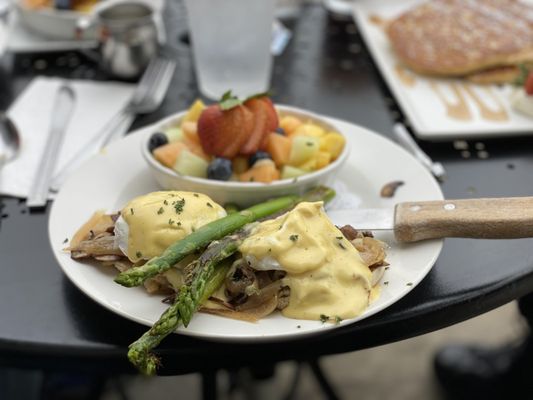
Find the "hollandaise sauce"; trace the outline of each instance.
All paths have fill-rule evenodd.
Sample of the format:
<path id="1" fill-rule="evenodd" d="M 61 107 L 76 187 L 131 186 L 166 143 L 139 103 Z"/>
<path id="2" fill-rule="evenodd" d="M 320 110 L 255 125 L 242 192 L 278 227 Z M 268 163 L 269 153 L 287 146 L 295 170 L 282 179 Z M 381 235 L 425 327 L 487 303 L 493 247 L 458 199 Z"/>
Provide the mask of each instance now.
<path id="1" fill-rule="evenodd" d="M 284 282 L 291 289 L 289 305 L 282 310 L 283 315 L 291 318 L 317 320 L 322 319 L 326 316 L 332 319 L 340 319 L 352 318 L 362 313 L 368 305 L 371 288 L 371 272 L 363 262 L 358 252 L 327 217 L 324 211 L 322 202 L 309 203 L 305 202 L 299 204 L 291 211 L 275 219 L 262 222 L 242 244 L 240 250 L 244 257 L 252 257 L 259 261 L 268 259 L 270 264 L 279 264 L 279 268 L 287 272 Z"/>
<path id="2" fill-rule="evenodd" d="M 225 210 L 208 196 L 198 193 L 175 191 L 159 191 L 140 196 L 130 201 L 121 211 L 122 218 L 126 221 L 128 229 L 128 236 L 127 256 L 133 262 L 158 256 L 173 243 L 183 238 L 202 226 L 227 215 Z"/>

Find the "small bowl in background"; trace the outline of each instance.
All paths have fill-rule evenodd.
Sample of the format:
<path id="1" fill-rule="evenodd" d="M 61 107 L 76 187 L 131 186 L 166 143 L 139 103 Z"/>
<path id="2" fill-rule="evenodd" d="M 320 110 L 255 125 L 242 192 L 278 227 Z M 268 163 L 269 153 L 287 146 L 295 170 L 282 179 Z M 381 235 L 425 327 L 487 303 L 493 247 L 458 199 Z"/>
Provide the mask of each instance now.
<path id="1" fill-rule="evenodd" d="M 301 194 L 316 186 L 332 184 L 336 173 L 348 158 L 350 151 L 349 144 L 347 140 L 341 153 L 337 159 L 325 167 L 293 179 L 276 180 L 270 183 L 225 181 L 212 180 L 181 175 L 159 163 L 148 149 L 148 144 L 150 137 L 154 132 L 178 125 L 186 112 L 183 111 L 162 121 L 161 125 L 148 134 L 141 142 L 141 152 L 148 165 L 153 176 L 163 189 L 199 192 L 207 195 L 220 204 L 233 203 L 243 207 L 258 203 L 269 199 L 289 194 Z M 294 107 L 284 106 L 275 106 L 281 117 L 289 115 L 297 117 L 305 121 L 311 121 L 329 131 L 334 131 L 344 135 L 337 128 L 318 115 Z"/>

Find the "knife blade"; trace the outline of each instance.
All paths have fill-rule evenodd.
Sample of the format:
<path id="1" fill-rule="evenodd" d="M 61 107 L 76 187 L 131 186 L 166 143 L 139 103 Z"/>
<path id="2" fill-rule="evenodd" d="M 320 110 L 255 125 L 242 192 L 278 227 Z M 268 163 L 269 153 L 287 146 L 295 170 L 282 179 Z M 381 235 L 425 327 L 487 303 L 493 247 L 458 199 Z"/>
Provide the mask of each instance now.
<path id="1" fill-rule="evenodd" d="M 533 197 L 509 197 L 501 198 L 458 199 L 452 200 L 411 202 L 397 203 L 394 208 L 384 209 L 372 209 L 328 210 L 327 215 L 338 226 L 349 224 L 359 230 L 393 230 L 397 242 L 413 242 L 430 239 L 451 237 L 497 239 L 508 239 L 533 237 Z"/>
<path id="2" fill-rule="evenodd" d="M 38 169 L 29 194 L 26 203 L 28 207 L 32 208 L 45 206 L 48 198 L 51 177 L 57 162 L 59 152 L 61 148 L 66 130 L 67 125 L 70 120 L 74 106 L 75 100 L 75 94 L 69 83 L 64 83 L 59 87 L 52 110 L 53 111 L 46 146 L 40 160 Z"/>

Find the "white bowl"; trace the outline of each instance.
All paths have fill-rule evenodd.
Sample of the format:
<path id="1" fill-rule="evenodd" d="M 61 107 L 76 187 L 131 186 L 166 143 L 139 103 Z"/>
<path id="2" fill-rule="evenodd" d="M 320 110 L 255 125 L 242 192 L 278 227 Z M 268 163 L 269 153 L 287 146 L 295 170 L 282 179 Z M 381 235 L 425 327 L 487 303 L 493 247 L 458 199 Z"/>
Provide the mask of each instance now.
<path id="1" fill-rule="evenodd" d="M 33 9 L 24 6 L 20 0 L 15 3 L 21 23 L 27 28 L 34 33 L 47 38 L 57 40 L 76 40 L 76 27 L 78 19 L 88 14 L 72 10 L 58 10 L 50 7 L 46 7 Z M 97 31 L 96 27 L 91 27 L 83 33 L 82 39 L 89 40 L 95 40 L 97 37 Z"/>
<path id="2" fill-rule="evenodd" d="M 318 185 L 329 185 L 335 179 L 335 175 L 347 159 L 350 151 L 347 139 L 343 150 L 337 159 L 322 169 L 291 179 L 278 180 L 270 183 L 223 181 L 192 177 L 181 175 L 159 163 L 152 155 L 148 148 L 149 137 L 156 131 L 177 125 L 186 112 L 184 111 L 165 119 L 158 128 L 146 135 L 141 142 L 141 152 L 149 167 L 152 174 L 161 187 L 165 189 L 171 189 L 204 193 L 220 204 L 233 203 L 243 207 L 258 203 L 268 199 L 290 194 L 301 194 Z M 293 115 L 305 121 L 310 120 L 329 131 L 335 131 L 343 134 L 334 126 L 318 115 L 297 108 L 286 106 L 275 106 L 280 116 Z"/>

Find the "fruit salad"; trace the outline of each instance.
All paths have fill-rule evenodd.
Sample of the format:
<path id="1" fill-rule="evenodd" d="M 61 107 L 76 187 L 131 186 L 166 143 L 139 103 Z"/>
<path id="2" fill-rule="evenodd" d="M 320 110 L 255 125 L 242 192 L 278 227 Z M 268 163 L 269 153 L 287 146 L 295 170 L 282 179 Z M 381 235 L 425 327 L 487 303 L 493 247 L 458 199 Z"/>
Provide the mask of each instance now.
<path id="1" fill-rule="evenodd" d="M 158 162 L 182 175 L 224 181 L 256 182 L 267 183 L 282 179 L 293 179 L 325 167 L 338 158 L 345 146 L 345 139 L 339 132 L 329 131 L 315 121 L 302 119 L 293 115 L 279 115 L 270 98 L 262 93 L 242 101 L 227 92 L 218 103 L 207 106 L 200 100 L 194 102 L 181 120 L 174 125 L 152 134 L 148 144 L 150 152 Z"/>

